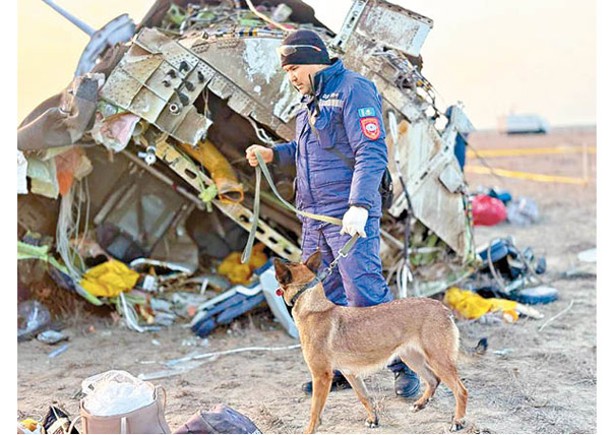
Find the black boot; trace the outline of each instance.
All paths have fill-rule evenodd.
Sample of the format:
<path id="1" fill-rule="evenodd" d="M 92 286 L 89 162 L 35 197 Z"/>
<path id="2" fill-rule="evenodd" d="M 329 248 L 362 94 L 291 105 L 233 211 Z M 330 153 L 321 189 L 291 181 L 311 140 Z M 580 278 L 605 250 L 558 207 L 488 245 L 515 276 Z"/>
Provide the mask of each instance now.
<path id="1" fill-rule="evenodd" d="M 347 379 L 343 376 L 341 372 L 334 370 L 333 377 L 331 385 L 331 391 L 337 391 L 352 388 Z M 307 395 L 311 395 L 313 387 L 312 386 L 312 380 L 303 384 L 302 385 L 302 389 Z"/>
<path id="2" fill-rule="evenodd" d="M 397 395 L 406 398 L 414 398 L 418 395 L 420 388 L 420 380 L 414 371 L 404 364 L 400 370 L 393 370 L 394 374 L 394 390 Z"/>

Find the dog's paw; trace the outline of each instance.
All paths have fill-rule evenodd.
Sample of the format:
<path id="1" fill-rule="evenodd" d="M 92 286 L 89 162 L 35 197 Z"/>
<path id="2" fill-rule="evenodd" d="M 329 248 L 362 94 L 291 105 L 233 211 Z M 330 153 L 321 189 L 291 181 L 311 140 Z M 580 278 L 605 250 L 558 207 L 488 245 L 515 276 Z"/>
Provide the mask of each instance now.
<path id="1" fill-rule="evenodd" d="M 459 421 L 455 420 L 451 426 L 450 431 L 453 432 L 461 431 L 465 427 L 465 423 L 463 420 Z"/>
<path id="2" fill-rule="evenodd" d="M 371 418 L 366 419 L 365 426 L 369 428 L 377 428 L 379 425 L 378 418 L 376 417 L 373 419 L 369 419 Z"/>
<path id="3" fill-rule="evenodd" d="M 426 402 L 420 402 L 422 403 L 417 402 L 412 405 L 410 409 L 413 413 L 417 412 L 425 408 L 428 402 L 429 401 L 424 401 Z"/>

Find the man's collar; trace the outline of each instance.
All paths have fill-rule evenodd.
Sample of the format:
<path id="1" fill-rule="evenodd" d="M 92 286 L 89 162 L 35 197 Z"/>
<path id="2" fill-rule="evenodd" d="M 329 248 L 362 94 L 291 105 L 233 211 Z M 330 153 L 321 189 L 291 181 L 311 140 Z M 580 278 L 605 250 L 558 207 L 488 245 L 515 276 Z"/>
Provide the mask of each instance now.
<path id="1" fill-rule="evenodd" d="M 344 71 L 344 66 L 342 60 L 334 58 L 329 66 L 321 70 L 314 74 L 313 79 L 314 94 L 318 99 L 321 94 L 324 86 L 332 77 L 341 72 Z M 308 94 L 302 96 L 301 103 L 310 104 L 314 99 L 314 95 Z"/>

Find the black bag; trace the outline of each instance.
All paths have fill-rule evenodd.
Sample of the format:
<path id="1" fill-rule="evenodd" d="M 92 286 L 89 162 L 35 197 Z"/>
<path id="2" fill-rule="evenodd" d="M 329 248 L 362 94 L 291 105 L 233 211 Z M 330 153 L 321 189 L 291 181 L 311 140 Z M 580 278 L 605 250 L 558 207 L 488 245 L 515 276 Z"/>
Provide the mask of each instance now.
<path id="1" fill-rule="evenodd" d="M 391 206 L 393 202 L 393 183 L 391 174 L 388 167 L 384 171 L 379 188 L 379 192 L 381 195 L 382 206 L 382 210 L 388 210 Z"/>
<path id="2" fill-rule="evenodd" d="M 219 404 L 209 411 L 200 411 L 195 414 L 185 423 L 174 432 L 174 434 L 260 434 L 261 432 L 251 420 L 247 417 L 228 406 L 223 404 Z"/>

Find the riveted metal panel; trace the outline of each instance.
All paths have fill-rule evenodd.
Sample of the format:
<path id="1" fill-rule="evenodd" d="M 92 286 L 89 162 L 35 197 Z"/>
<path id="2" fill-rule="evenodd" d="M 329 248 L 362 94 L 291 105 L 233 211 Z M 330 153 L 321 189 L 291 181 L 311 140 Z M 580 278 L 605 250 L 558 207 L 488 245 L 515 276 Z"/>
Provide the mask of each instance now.
<path id="1" fill-rule="evenodd" d="M 120 68 L 116 68 L 110 75 L 100 91 L 100 97 L 126 110 L 130 105 L 133 99 L 137 94 L 143 85 L 130 76 Z"/>
<path id="2" fill-rule="evenodd" d="M 163 61 L 152 75 L 147 79 L 146 85 L 156 94 L 165 101 L 168 101 L 175 92 L 174 90 L 181 82 L 178 77 L 172 78 L 169 72 L 174 70 L 172 66 Z"/>
<path id="3" fill-rule="evenodd" d="M 245 117 L 248 117 L 253 109 L 252 105 L 253 101 L 243 92 L 237 89 L 235 89 L 228 101 L 228 106 L 233 110 Z"/>
<path id="4" fill-rule="evenodd" d="M 142 87 L 140 91 L 134 98 L 129 108 L 131 112 L 141 117 L 149 122 L 154 123 L 166 104 L 166 101 L 162 99 L 150 90 L 144 87 Z"/>
<path id="5" fill-rule="evenodd" d="M 181 142 L 195 146 L 206 133 L 211 123 L 207 118 L 197 112 L 196 108 L 193 106 L 188 106 L 184 118 L 170 134 Z"/>
<path id="6" fill-rule="evenodd" d="M 218 74 L 218 75 L 214 76 L 210 82 L 208 86 L 211 92 L 212 92 L 219 97 L 223 99 L 227 99 L 235 90 L 235 86 L 230 83 L 227 79 L 222 76 Z"/>
<path id="7" fill-rule="evenodd" d="M 127 54 L 121 61 L 119 65 L 122 70 L 141 83 L 145 83 L 148 79 L 157 69 L 163 60 L 161 56 L 155 55 L 134 56 Z"/>
<path id="8" fill-rule="evenodd" d="M 183 120 L 186 114 L 184 109 L 177 96 L 174 92 L 173 94 L 155 121 L 155 125 L 161 130 L 171 134 Z"/>

